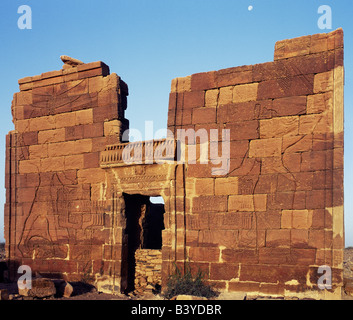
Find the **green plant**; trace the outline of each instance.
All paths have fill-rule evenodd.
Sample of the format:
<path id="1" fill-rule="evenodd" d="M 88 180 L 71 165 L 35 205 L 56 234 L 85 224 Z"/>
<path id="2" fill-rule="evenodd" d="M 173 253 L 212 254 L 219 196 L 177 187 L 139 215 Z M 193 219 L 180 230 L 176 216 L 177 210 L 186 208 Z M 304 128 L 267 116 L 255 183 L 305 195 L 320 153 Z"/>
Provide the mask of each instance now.
<path id="1" fill-rule="evenodd" d="M 89 260 L 83 267 L 83 272 L 81 276 L 81 282 L 85 284 L 89 284 L 93 281 L 93 277 L 91 273 L 92 267 L 90 264 Z"/>
<path id="2" fill-rule="evenodd" d="M 204 280 L 205 276 L 203 272 L 199 268 L 195 275 L 193 275 L 190 266 L 187 264 L 185 267 L 185 271 L 183 274 L 180 269 L 175 265 L 175 272 L 168 277 L 167 287 L 163 294 L 164 298 L 170 299 L 175 296 L 183 294 L 209 298 L 213 297 L 218 296 L 218 292 L 217 292 L 209 285 L 205 284 Z"/>

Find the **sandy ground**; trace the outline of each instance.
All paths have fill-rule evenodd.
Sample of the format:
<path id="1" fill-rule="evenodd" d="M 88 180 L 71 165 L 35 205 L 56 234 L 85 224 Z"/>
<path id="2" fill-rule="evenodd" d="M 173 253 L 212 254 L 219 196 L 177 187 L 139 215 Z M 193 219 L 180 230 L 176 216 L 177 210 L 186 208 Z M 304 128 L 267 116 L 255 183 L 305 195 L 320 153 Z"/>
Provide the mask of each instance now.
<path id="1" fill-rule="evenodd" d="M 160 295 L 147 294 L 143 296 L 125 295 L 113 295 L 99 292 L 93 287 L 83 283 L 71 283 L 74 289 L 73 294 L 70 298 L 58 297 L 52 297 L 46 299 L 55 300 L 164 300 Z M 353 247 L 345 248 L 344 257 L 344 282 L 353 282 Z M 14 300 L 29 300 L 34 298 L 29 298 L 18 295 L 17 283 L 0 283 L 0 289 L 7 289 L 11 299 Z M 0 261 L 5 260 L 5 253 L 3 248 L 3 244 L 0 244 Z M 347 300 L 353 300 L 353 297 L 348 296 L 343 293 L 342 299 Z"/>

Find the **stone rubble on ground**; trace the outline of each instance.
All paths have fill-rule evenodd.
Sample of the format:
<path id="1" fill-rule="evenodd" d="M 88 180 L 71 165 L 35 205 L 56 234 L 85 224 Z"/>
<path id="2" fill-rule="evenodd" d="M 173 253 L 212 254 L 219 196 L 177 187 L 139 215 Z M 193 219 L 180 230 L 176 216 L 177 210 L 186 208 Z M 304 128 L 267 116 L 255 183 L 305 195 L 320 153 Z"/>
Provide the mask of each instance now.
<path id="1" fill-rule="evenodd" d="M 65 281 L 63 281 L 58 287 L 59 294 L 66 298 L 68 298 L 72 296 L 73 292 L 73 287 L 69 282 Z"/>
<path id="2" fill-rule="evenodd" d="M 0 300 L 9 300 L 9 296 L 8 291 L 7 289 L 1 289 L 0 292 Z"/>
<path id="3" fill-rule="evenodd" d="M 30 285 L 22 287 L 20 284 L 18 287 L 18 291 L 20 295 L 25 297 L 44 298 L 54 296 L 56 293 L 56 288 L 54 283 L 52 280 L 45 278 L 36 278 L 38 279 L 33 279 L 30 281 Z"/>

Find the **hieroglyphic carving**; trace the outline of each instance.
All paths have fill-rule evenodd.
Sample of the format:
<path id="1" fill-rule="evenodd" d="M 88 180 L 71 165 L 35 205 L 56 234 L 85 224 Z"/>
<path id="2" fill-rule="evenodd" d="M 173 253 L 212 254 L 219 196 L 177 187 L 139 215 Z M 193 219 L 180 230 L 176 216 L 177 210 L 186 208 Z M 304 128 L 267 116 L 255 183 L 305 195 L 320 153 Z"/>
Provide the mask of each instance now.
<path id="1" fill-rule="evenodd" d="M 42 251 L 39 247 L 46 248 L 45 254 L 40 255 L 47 258 L 51 257 L 62 258 L 67 255 L 62 252 L 62 246 L 56 243 L 66 243 L 82 241 L 90 239 L 91 235 L 90 229 L 104 226 L 104 219 L 106 202 L 104 201 L 70 200 L 70 195 L 75 191 L 81 192 L 77 185 L 62 185 L 59 187 L 54 185 L 43 187 L 41 178 L 27 216 L 24 221 L 23 231 L 20 238 L 19 245 L 19 249 L 23 256 L 31 256 L 36 247 L 36 254 Z M 37 201 L 43 192 L 49 192 L 49 198 L 46 194 L 47 201 Z M 53 181 L 54 177 L 60 182 L 59 173 L 53 173 L 50 180 Z M 79 229 L 80 237 L 76 236 Z"/>
<path id="2" fill-rule="evenodd" d="M 72 84 L 68 85 L 67 83 L 59 84 L 53 92 L 52 87 L 46 87 L 33 90 L 33 103 L 31 106 L 31 113 L 27 116 L 32 116 L 37 114 L 41 116 L 45 116 L 63 112 L 71 111 L 72 107 L 75 106 L 75 109 L 79 109 L 79 107 L 84 106 L 88 101 L 88 97 L 84 94 L 82 94 L 88 86 L 88 82 L 86 78 L 81 80 L 77 80 Z M 90 102 L 91 101 L 98 98 L 98 92 L 94 92 L 89 95 Z M 74 94 L 78 92 L 81 94 Z"/>

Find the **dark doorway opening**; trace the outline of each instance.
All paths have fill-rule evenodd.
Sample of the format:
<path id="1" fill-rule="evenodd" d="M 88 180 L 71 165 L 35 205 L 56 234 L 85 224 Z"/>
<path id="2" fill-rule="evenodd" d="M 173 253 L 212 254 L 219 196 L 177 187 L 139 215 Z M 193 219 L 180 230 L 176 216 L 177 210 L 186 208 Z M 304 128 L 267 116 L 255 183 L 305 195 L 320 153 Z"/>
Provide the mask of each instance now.
<path id="1" fill-rule="evenodd" d="M 132 195 L 128 194 L 124 194 L 126 223 L 125 234 L 125 247 L 127 251 L 126 258 L 127 256 L 127 261 L 122 261 L 122 264 L 126 263 L 127 277 L 127 285 L 125 293 L 132 292 L 135 288 L 135 266 L 136 268 L 135 253 L 137 249 L 162 249 L 162 231 L 164 228 L 163 216 L 165 211 L 164 207 L 164 203 L 157 203 L 163 198 L 159 197 L 150 197 L 137 194 Z"/>

